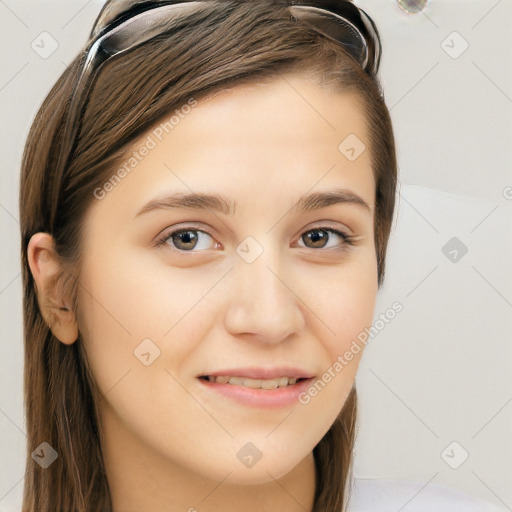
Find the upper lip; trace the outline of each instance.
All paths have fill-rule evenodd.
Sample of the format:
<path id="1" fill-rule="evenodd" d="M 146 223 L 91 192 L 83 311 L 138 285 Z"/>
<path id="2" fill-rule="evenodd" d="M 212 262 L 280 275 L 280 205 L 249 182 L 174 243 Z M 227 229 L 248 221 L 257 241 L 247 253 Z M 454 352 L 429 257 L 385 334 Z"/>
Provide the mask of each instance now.
<path id="1" fill-rule="evenodd" d="M 217 376 L 243 377 L 255 379 L 270 379 L 282 377 L 298 378 L 310 378 L 314 377 L 314 374 L 303 369 L 287 366 L 280 366 L 282 367 L 262 368 L 251 367 L 241 368 L 235 368 L 225 369 L 208 373 L 201 374 L 200 376 L 208 376 L 219 377 Z"/>

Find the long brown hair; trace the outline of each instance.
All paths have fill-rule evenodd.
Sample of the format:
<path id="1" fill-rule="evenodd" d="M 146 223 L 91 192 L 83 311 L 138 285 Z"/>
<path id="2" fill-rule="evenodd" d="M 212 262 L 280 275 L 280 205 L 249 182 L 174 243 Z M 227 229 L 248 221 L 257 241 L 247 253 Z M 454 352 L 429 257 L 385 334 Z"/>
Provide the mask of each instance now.
<path id="1" fill-rule="evenodd" d="M 287 72 L 300 72 L 337 92 L 351 91 L 357 94 L 366 117 L 372 166 L 376 187 L 374 227 L 379 288 L 383 282 L 386 250 L 394 209 L 397 169 L 392 125 L 378 78 L 369 76 L 338 45 L 294 20 L 285 6 L 266 6 L 257 2 L 224 2 L 220 5 L 213 3 L 176 23 L 172 31 L 106 63 L 93 87 L 82 119 L 75 149 L 61 180 L 57 182 L 52 170 L 61 146 L 61 132 L 67 113 L 70 96 L 86 47 L 60 77 L 40 107 L 29 134 L 23 156 L 20 195 L 21 247 L 23 286 L 25 371 L 24 376 L 24 394 L 28 442 L 23 504 L 23 512 L 111 512 L 111 503 L 102 452 L 97 407 L 100 396 L 88 367 L 81 336 L 71 346 L 59 342 L 45 323 L 38 302 L 37 292 L 27 261 L 27 245 L 34 232 L 48 232 L 54 237 L 56 251 L 66 270 L 61 274 L 62 286 L 71 290 L 73 311 L 77 312 L 76 295 L 79 278 L 83 217 L 94 198 L 93 191 L 105 183 L 121 160 L 127 145 L 161 118 L 193 98 L 197 99 L 238 84 L 276 78 Z M 317 478 L 314 512 L 345 510 L 356 428 L 357 398 L 354 386 L 336 421 L 314 449 Z M 48 442 L 58 454 L 58 459 L 45 470 L 33 461 L 31 453 L 42 442 Z M 56 189 L 63 191 L 57 205 L 51 199 Z M 102 12 L 107 9 L 120 1 L 110 0 Z"/>

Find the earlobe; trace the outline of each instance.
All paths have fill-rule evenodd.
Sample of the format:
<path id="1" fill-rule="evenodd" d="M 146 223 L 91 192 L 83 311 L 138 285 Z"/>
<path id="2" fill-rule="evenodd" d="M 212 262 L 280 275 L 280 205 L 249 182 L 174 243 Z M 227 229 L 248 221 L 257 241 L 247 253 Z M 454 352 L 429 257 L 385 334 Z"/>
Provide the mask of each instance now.
<path id="1" fill-rule="evenodd" d="M 72 344 L 78 339 L 78 327 L 74 311 L 72 311 L 70 297 L 66 296 L 67 290 L 63 290 L 61 277 L 66 270 L 62 266 L 54 248 L 54 240 L 50 234 L 41 232 L 33 235 L 30 240 L 27 249 L 27 259 L 36 287 L 38 303 L 42 316 L 56 338 L 65 344 Z"/>

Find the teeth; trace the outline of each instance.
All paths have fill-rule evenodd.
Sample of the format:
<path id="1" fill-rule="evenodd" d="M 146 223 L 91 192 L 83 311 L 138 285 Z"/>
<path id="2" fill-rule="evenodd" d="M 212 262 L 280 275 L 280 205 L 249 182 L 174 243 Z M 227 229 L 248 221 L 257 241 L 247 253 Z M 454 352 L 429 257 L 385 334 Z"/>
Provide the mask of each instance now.
<path id="1" fill-rule="evenodd" d="M 261 385 L 259 386 L 263 389 L 271 390 L 272 389 L 277 389 L 281 380 L 282 379 L 271 379 L 269 380 L 264 380 L 260 381 Z"/>
<path id="2" fill-rule="evenodd" d="M 281 377 L 279 380 L 279 384 L 278 382 L 279 387 L 284 387 L 288 385 L 288 378 L 286 377 Z"/>
<path id="3" fill-rule="evenodd" d="M 248 387 L 257 389 L 262 387 L 262 381 L 260 380 L 248 378 L 244 378 L 240 380 L 242 380 L 242 384 L 244 387 Z M 241 385 L 239 384 L 238 383 L 238 378 L 235 377 L 235 381 L 236 385 Z M 233 384 L 233 378 L 232 377 L 228 383 Z"/>
<path id="4" fill-rule="evenodd" d="M 208 376 L 208 381 L 224 384 L 228 383 L 232 385 L 241 386 L 256 389 L 262 389 L 271 390 L 296 384 L 298 378 L 283 377 L 271 379 L 255 379 L 243 377 L 217 376 Z"/>

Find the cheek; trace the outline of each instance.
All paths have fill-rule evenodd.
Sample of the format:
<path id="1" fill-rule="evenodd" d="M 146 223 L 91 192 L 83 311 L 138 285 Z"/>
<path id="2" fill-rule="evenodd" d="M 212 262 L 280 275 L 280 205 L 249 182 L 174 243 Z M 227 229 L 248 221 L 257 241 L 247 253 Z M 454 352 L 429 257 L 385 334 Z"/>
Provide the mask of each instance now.
<path id="1" fill-rule="evenodd" d="M 331 268 L 315 273 L 315 283 L 311 280 L 303 280 L 302 294 L 313 313 L 310 317 L 310 323 L 316 325 L 315 334 L 321 345 L 317 353 L 322 355 L 323 366 L 317 379 L 299 399 L 302 405 L 318 418 L 319 422 L 330 426 L 340 411 L 354 383 L 357 371 L 365 346 L 366 329 L 371 326 L 374 314 L 375 303 L 378 290 L 376 256 L 370 251 L 360 252 L 359 257 L 348 260 L 336 270 Z"/>
<path id="2" fill-rule="evenodd" d="M 185 436 L 192 417 L 204 422 L 203 413 L 180 384 L 183 380 L 177 369 L 183 368 L 197 341 L 201 340 L 200 325 L 197 321 L 196 310 L 200 310 L 200 299 L 212 285 L 203 279 L 190 279 L 183 270 L 169 269 L 157 274 L 153 266 L 133 258 L 121 257 L 113 251 L 108 255 L 106 250 L 101 256 L 97 254 L 85 261 L 80 279 L 78 321 L 91 371 L 101 394 L 105 396 L 102 406 L 103 420 L 115 425 L 119 421 L 139 438 L 153 444 L 171 431 L 180 436 Z M 164 444 L 157 449 L 164 452 L 170 448 Z M 179 415 L 173 414 L 177 409 L 184 412 Z M 195 446 L 191 438 L 187 446 Z"/>
<path id="3" fill-rule="evenodd" d="M 172 367 L 179 368 L 200 341 L 206 324 L 204 316 L 207 301 L 203 300 L 212 286 L 218 279 L 217 274 L 207 274 L 198 268 L 188 270 L 168 267 L 164 269 L 138 257 L 135 252 L 131 257 L 120 255 L 110 246 L 108 251 L 94 254 L 84 261 L 80 281 L 78 301 L 78 322 L 89 360 L 101 391 L 106 392 L 127 372 L 144 368 L 147 376 L 151 375 L 155 368 Z M 148 367 L 143 362 L 151 362 Z"/>
<path id="4" fill-rule="evenodd" d="M 307 299 L 318 320 L 318 335 L 329 355 L 329 360 L 333 361 L 347 350 L 353 340 L 372 323 L 378 287 L 376 259 L 369 251 L 365 251 L 358 258 L 354 258 L 336 269 L 326 269 L 323 276 L 320 272 L 315 273 L 315 284 L 311 281 L 307 283 L 308 287 L 314 286 L 315 293 L 308 292 L 304 289 L 303 294 Z"/>
<path id="5" fill-rule="evenodd" d="M 98 258 L 103 264 L 97 265 L 92 257 L 84 268 L 81 279 L 82 286 L 81 303 L 88 323 L 97 330 L 107 329 L 111 332 L 115 331 L 122 336 L 129 336 L 135 342 L 138 336 L 161 338 L 173 329 L 208 289 L 207 282 L 195 273 L 193 277 L 182 269 L 165 268 L 163 271 L 149 261 L 133 257 L 116 258 L 114 253 L 112 258 Z"/>
<path id="6" fill-rule="evenodd" d="M 377 278 L 376 258 L 369 251 L 354 259 L 334 275 L 331 268 L 331 279 L 316 297 L 315 306 L 316 311 L 321 312 L 325 325 L 321 329 L 325 334 L 320 338 L 325 355 L 325 364 L 318 378 L 300 399 L 301 403 L 324 419 L 324 424 L 330 425 L 339 413 L 354 383 L 361 358 L 365 347 L 364 338 L 366 330 L 372 323 L 378 287 Z"/>

